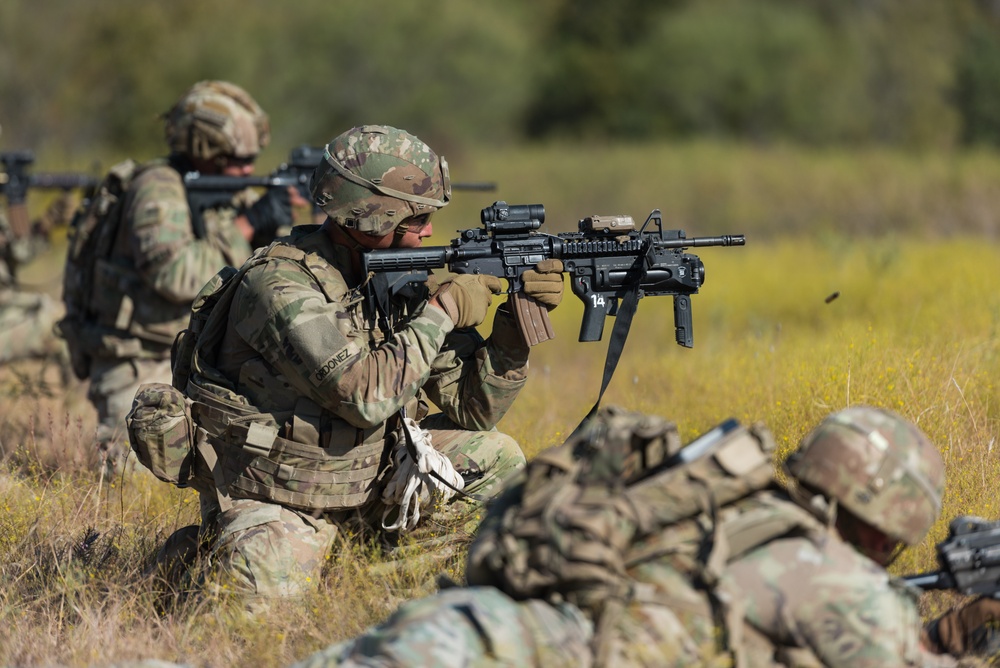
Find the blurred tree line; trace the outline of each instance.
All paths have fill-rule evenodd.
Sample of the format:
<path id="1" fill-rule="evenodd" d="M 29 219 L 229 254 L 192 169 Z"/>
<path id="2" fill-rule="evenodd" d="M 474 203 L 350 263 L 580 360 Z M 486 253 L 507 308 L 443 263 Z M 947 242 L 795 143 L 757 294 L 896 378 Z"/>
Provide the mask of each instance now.
<path id="1" fill-rule="evenodd" d="M 961 144 L 1000 144 L 1000 0 L 477 0 L 367 0 L 363 2 L 308 0 L 280 4 L 262 0 L 86 0 L 5 0 L 0 5 L 0 119 L 3 147 L 32 147 L 68 155 L 102 151 L 147 155 L 163 151 L 158 117 L 191 82 L 206 78 L 225 78 L 245 86 L 272 115 L 276 147 L 322 142 L 356 123 L 381 122 L 408 128 L 452 156 L 462 148 L 551 139 L 637 140 L 702 136 L 814 144 L 882 144 L 907 147 L 946 147 Z"/>

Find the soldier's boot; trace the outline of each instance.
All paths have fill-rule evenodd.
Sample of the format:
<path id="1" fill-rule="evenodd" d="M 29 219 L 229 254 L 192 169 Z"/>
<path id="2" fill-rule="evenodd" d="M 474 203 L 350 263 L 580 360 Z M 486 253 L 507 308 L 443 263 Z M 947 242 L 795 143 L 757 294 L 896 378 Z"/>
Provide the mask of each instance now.
<path id="1" fill-rule="evenodd" d="M 192 577 L 192 573 L 203 549 L 203 541 L 201 537 L 199 525 L 189 525 L 177 530 L 167 538 L 144 573 L 146 577 L 154 579 L 158 595 L 156 601 L 156 609 L 162 613 L 178 602 L 193 589 L 196 578 Z"/>

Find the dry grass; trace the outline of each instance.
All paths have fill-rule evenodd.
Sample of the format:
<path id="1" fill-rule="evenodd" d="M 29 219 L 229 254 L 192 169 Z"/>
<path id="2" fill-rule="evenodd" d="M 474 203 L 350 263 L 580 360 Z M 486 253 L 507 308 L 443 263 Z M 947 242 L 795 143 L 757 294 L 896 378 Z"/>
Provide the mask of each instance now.
<path id="1" fill-rule="evenodd" d="M 479 225 L 479 209 L 498 198 L 511 203 L 545 203 L 548 229 L 559 232 L 575 229 L 577 220 L 591 214 L 625 213 L 643 219 L 653 207 L 662 209 L 665 223 L 701 235 L 744 232 L 758 239 L 782 235 L 849 238 L 890 233 L 905 234 L 920 238 L 970 234 L 995 239 L 1000 235 L 1000 159 L 992 151 L 908 153 L 877 148 L 811 150 L 788 146 L 733 145 L 709 141 L 604 145 L 588 141 L 529 147 L 507 146 L 449 156 L 454 180 L 494 180 L 500 185 L 496 194 L 457 192 L 450 206 L 435 217 L 443 231 Z"/>
<path id="2" fill-rule="evenodd" d="M 577 207 L 565 196 L 552 195 L 550 211 L 572 211 L 573 220 L 585 213 L 625 210 L 620 203 L 635 200 L 631 213 L 657 206 L 674 208 L 677 219 L 710 223 L 687 225 L 689 233 L 748 232 L 747 248 L 700 250 L 709 272 L 705 290 L 694 298 L 695 349 L 675 346 L 670 300 L 653 298 L 642 301 L 620 367 L 604 401 L 674 418 L 687 439 L 730 416 L 769 424 L 785 454 L 826 413 L 856 402 L 892 408 L 915 420 L 939 446 L 949 467 L 943 517 L 966 513 L 998 518 L 996 443 L 1000 421 L 998 334 L 1000 315 L 1000 249 L 985 241 L 995 230 L 993 188 L 1000 178 L 996 163 L 986 157 L 913 159 L 872 153 L 851 164 L 842 155 L 762 155 L 759 170 L 751 169 L 752 150 L 713 156 L 712 149 L 679 148 L 635 170 L 636 149 L 609 149 L 599 153 L 601 170 L 618 176 L 606 188 L 597 185 L 593 164 L 574 163 L 575 176 L 554 177 L 537 196 L 521 197 L 516 193 L 545 180 L 546 148 L 523 159 L 524 172 L 479 170 L 509 185 L 510 201 L 544 201 L 560 187 L 588 193 Z M 155 586 L 141 574 L 159 543 L 175 529 L 197 520 L 196 494 L 138 478 L 101 486 L 91 470 L 94 421 L 80 385 L 62 388 L 57 370 L 25 362 L 0 370 L 0 665 L 98 665 L 146 657 L 210 666 L 287 664 L 386 617 L 402 599 L 431 587 L 436 568 L 428 563 L 387 569 L 377 549 L 359 545 L 334 554 L 316 594 L 279 604 L 253 620 L 226 599 L 183 601 L 166 614 L 157 613 Z M 577 344 L 581 305 L 570 295 L 553 317 L 558 339 L 533 351 L 530 383 L 500 428 L 517 438 L 529 456 L 562 440 L 596 400 L 611 321 L 602 343 Z M 821 230 L 852 212 L 869 222 L 888 207 L 896 207 L 877 237 L 808 231 L 798 218 L 818 210 Z M 934 566 L 934 544 L 947 529 L 943 518 L 922 545 L 905 553 L 896 568 L 907 572 Z M 912 240 L 904 231 L 928 232 L 932 216 L 948 208 L 931 241 Z M 776 200 L 787 216 L 768 227 L 765 199 Z M 779 178 L 779 157 L 803 178 L 788 185 Z M 768 243 L 779 235 L 779 222 L 799 232 L 797 240 Z M 927 597 L 926 614 L 941 609 L 944 597 Z M 698 199 L 718 187 L 721 193 L 712 204 Z M 442 565 L 460 578 L 459 558 Z M 919 190 L 922 204 L 902 204 Z M 606 199 L 610 204 L 592 212 L 589 205 Z M 691 187 L 690 192 L 670 182 L 671 177 Z"/>

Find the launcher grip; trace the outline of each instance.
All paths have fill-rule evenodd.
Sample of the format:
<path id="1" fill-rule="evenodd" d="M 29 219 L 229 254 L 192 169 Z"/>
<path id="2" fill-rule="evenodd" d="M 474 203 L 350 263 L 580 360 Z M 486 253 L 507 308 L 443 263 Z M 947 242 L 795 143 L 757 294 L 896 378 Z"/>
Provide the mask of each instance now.
<path id="1" fill-rule="evenodd" d="M 510 298 L 513 314 L 525 340 L 530 347 L 554 338 L 554 332 L 546 307 L 533 298 L 522 293 L 513 293 Z"/>
<path id="2" fill-rule="evenodd" d="M 675 326 L 675 335 L 677 344 L 689 348 L 693 348 L 693 322 L 689 295 L 677 294 L 673 298 Z"/>

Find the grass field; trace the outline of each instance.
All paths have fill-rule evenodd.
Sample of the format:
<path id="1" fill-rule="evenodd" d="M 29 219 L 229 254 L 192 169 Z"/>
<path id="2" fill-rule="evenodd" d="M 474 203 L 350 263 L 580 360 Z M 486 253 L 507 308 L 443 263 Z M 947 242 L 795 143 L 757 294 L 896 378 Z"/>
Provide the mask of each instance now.
<path id="1" fill-rule="evenodd" d="M 922 188 L 918 158 L 875 155 L 864 169 L 874 190 L 933 193 L 938 184 L 950 181 L 953 195 L 950 219 L 935 227 L 928 211 L 888 216 L 878 234 L 821 223 L 813 234 L 796 222 L 810 207 L 792 196 L 795 184 L 783 185 L 796 212 L 785 221 L 792 233 L 783 239 L 781 226 L 766 226 L 764 208 L 742 220 L 735 209 L 701 226 L 673 185 L 662 195 L 692 234 L 747 232 L 747 247 L 698 249 L 707 267 L 706 287 L 694 298 L 695 348 L 687 351 L 674 344 L 671 302 L 658 297 L 642 300 L 615 378 L 603 402 L 663 415 L 676 420 L 687 440 L 731 415 L 746 423 L 762 420 L 774 431 L 783 455 L 826 413 L 861 402 L 893 409 L 918 423 L 939 447 L 949 468 L 943 518 L 920 547 L 906 551 L 894 568 L 901 573 L 934 566 L 933 544 L 944 536 L 948 518 L 961 513 L 1000 517 L 995 487 L 1000 467 L 996 454 L 1000 401 L 995 383 L 1000 374 L 1000 247 L 990 242 L 995 226 L 987 177 L 1000 184 L 997 164 L 975 155 L 950 177 L 927 168 Z M 157 545 L 174 529 L 197 520 L 196 494 L 139 478 L 101 486 L 89 469 L 94 422 L 80 386 L 60 387 L 57 369 L 22 363 L 0 371 L 0 439 L 4 456 L 0 490 L 0 665 L 100 665 L 148 656 L 203 665 L 285 665 L 384 618 L 403 599 L 431 580 L 432 570 L 424 566 L 384 573 L 377 555 L 361 547 L 335 554 L 316 594 L 300 601 L 282 603 L 249 621 L 224 599 L 186 603 L 167 615 L 156 614 L 154 591 L 141 572 Z M 576 342 L 582 306 L 569 294 L 553 317 L 557 338 L 533 351 L 529 384 L 499 428 L 517 438 L 529 457 L 563 440 L 597 399 L 611 319 L 601 343 Z M 843 155 L 809 160 L 792 155 L 790 173 L 800 172 L 799 194 L 839 173 L 844 180 L 852 172 Z M 743 179 L 781 182 L 765 155 L 759 173 L 750 175 L 750 154 L 735 152 L 726 160 L 698 148 L 687 161 L 744 166 Z M 659 194 L 629 195 L 626 187 L 606 210 L 570 209 L 569 197 L 554 202 L 549 211 L 615 212 L 631 197 L 638 203 L 628 212 L 640 215 Z M 595 166 L 615 173 L 629 160 L 611 150 Z M 875 216 L 880 206 L 856 185 L 856 205 Z M 545 188 L 576 187 L 592 205 L 601 199 L 585 185 L 560 182 Z M 927 596 L 923 612 L 933 614 L 949 601 L 943 596 Z M 831 194 L 814 205 L 818 211 L 847 206 Z M 745 185 L 743 200 L 764 203 L 767 196 Z M 515 194 L 525 186 L 513 184 L 515 170 L 497 177 Z M 652 162 L 642 173 L 670 173 L 674 166 Z M 444 565 L 454 577 L 462 577 L 457 559 Z M 509 201 L 546 201 L 545 196 L 514 198 Z M 460 227 L 464 214 L 441 222 Z M 535 155 L 534 179 L 545 180 Z M 439 231 L 434 242 L 444 243 L 448 233 Z M 707 178 L 710 168 L 692 168 Z"/>

